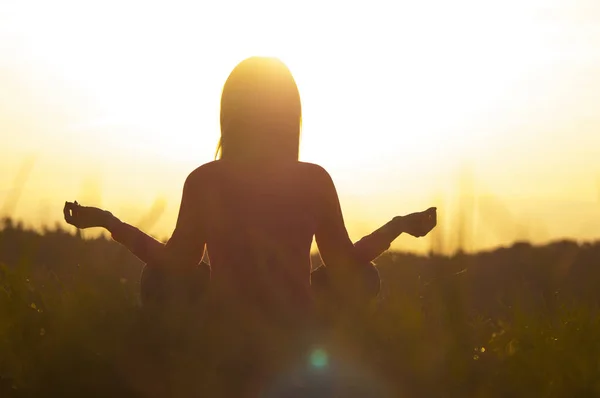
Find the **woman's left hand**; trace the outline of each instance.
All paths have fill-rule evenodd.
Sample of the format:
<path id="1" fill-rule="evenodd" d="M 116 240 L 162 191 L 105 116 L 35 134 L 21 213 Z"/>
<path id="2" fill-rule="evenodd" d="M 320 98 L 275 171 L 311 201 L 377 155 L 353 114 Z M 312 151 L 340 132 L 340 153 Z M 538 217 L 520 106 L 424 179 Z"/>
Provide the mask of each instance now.
<path id="1" fill-rule="evenodd" d="M 402 227 L 402 231 L 416 237 L 422 237 L 428 234 L 437 224 L 437 207 L 432 207 L 422 212 L 419 212 L 400 217 L 400 222 Z"/>

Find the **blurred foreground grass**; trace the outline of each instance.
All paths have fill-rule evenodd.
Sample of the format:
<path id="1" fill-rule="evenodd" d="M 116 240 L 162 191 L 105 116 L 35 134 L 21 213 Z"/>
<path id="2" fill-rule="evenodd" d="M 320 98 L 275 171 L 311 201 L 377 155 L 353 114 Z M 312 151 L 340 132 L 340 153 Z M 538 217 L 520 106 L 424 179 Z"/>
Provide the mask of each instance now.
<path id="1" fill-rule="evenodd" d="M 447 257 L 432 255 L 424 257 L 398 253 L 386 254 L 377 260 L 384 284 L 381 298 L 369 311 L 332 324 L 326 349 L 331 361 L 345 364 L 338 370 L 358 384 L 377 386 L 380 397 L 496 397 L 519 396 L 550 397 L 600 397 L 600 244 L 577 245 L 571 242 L 557 242 L 540 248 L 524 243 L 486 253 Z M 197 350 L 187 347 L 170 356 L 128 363 L 135 341 L 152 332 L 152 326 L 141 329 L 137 293 L 141 264 L 119 245 L 105 238 L 86 240 L 58 229 L 37 232 L 25 230 L 7 222 L 0 235 L 0 397 L 55 397 L 78 396 L 103 397 L 157 396 L 184 397 L 202 389 L 210 394 L 194 396 L 220 396 L 218 370 Z M 143 369 L 152 362 L 176 364 L 159 374 L 170 381 L 170 391 L 161 393 L 155 375 Z M 215 349 L 215 336 L 198 328 L 196 344 Z M 356 385 L 347 392 L 327 396 L 367 396 Z M 237 383 L 234 374 L 228 371 L 226 383 Z"/>

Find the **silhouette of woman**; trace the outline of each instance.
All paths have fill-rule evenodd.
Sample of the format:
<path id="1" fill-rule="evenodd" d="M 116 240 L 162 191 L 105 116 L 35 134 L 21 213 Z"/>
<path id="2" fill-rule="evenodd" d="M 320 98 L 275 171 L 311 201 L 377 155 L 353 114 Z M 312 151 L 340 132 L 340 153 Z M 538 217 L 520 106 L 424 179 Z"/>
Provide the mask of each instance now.
<path id="1" fill-rule="evenodd" d="M 141 289 L 144 303 L 196 298 L 209 289 L 228 301 L 253 302 L 262 307 L 279 306 L 282 311 L 309 311 L 316 288 L 340 298 L 366 300 L 379 294 L 379 275 L 371 262 L 387 249 L 402 232 L 421 238 L 436 226 L 436 209 L 396 217 L 373 233 L 352 244 L 346 229 L 337 193 L 330 175 L 320 166 L 299 161 L 299 144 L 302 118 L 300 95 L 292 74 L 282 62 L 273 58 L 251 57 L 239 63 L 230 74 L 222 91 L 220 116 L 221 134 L 216 160 L 198 167 L 186 179 L 177 223 L 171 239 L 164 245 L 136 228 L 122 222 L 109 212 L 97 208 L 81 206 L 76 202 L 65 202 L 64 220 L 78 228 L 104 227 L 121 243 L 146 264 L 142 277 Z M 311 274 L 310 248 L 314 236 L 325 265 Z M 210 256 L 210 265 L 201 262 L 206 247 Z"/>
<path id="2" fill-rule="evenodd" d="M 65 202 L 64 220 L 78 228 L 102 227 L 146 264 L 141 281 L 143 308 L 170 308 L 174 314 L 186 303 L 209 303 L 205 308 L 217 313 L 218 322 L 206 322 L 205 327 L 220 324 L 214 344 L 222 344 L 214 349 L 218 358 L 224 357 L 223 350 L 240 336 L 252 335 L 251 342 L 242 343 L 227 366 L 226 377 L 243 374 L 230 369 L 252 368 L 252 376 L 235 376 L 236 383 L 226 382 L 232 390 L 223 396 L 242 396 L 273 374 L 280 352 L 306 344 L 305 334 L 314 315 L 315 295 L 345 305 L 366 302 L 379 293 L 379 274 L 371 261 L 384 252 L 402 232 L 416 237 L 425 236 L 436 224 L 436 209 L 396 217 L 376 231 L 353 244 L 348 236 L 335 186 L 328 172 L 318 165 L 298 161 L 302 114 L 299 91 L 290 70 L 278 59 L 254 57 L 240 62 L 229 75 L 222 92 L 220 117 L 221 133 L 216 160 L 203 165 L 191 172 L 185 181 L 176 227 L 170 240 L 163 244 L 101 209 L 81 206 L 76 202 Z M 273 321 L 284 330 L 282 338 L 259 331 L 245 332 L 251 323 L 262 325 Z M 311 273 L 310 249 L 315 237 L 324 265 Z M 148 380 L 159 380 L 163 371 L 159 370 L 154 378 L 143 372 L 138 383 L 149 391 Z M 201 262 L 206 248 L 210 257 L 210 265 Z M 222 321 L 223 314 L 233 314 L 234 321 Z M 151 325 L 161 325 L 150 310 Z M 141 361 L 137 364 L 152 362 L 159 366 L 162 360 Z M 149 330 L 142 326 L 140 334 Z"/>

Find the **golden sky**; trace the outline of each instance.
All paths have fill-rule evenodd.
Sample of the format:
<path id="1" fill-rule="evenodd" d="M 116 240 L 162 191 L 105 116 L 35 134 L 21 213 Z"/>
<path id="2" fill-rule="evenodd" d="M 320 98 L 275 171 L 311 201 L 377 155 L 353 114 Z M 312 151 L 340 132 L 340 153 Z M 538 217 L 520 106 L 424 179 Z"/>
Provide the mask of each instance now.
<path id="1" fill-rule="evenodd" d="M 301 158 L 327 167 L 336 182 L 351 236 L 356 239 L 393 216 L 438 206 L 441 227 L 429 239 L 399 238 L 397 248 L 453 250 L 460 240 L 469 249 L 480 249 L 523 239 L 539 242 L 560 238 L 593 239 L 600 235 L 600 4 L 596 0 L 412 1 L 108 1 L 49 1 L 3 0 L 0 9 L 0 209 L 35 226 L 60 220 L 62 205 L 66 199 L 107 208 L 126 221 L 140 224 L 162 238 L 172 232 L 185 176 L 196 166 L 213 158 L 218 136 L 218 109 L 221 86 L 235 64 L 250 55 L 277 56 L 287 63 L 297 80 L 303 101 L 304 119 Z M 146 215 L 165 209 L 155 224 Z"/>

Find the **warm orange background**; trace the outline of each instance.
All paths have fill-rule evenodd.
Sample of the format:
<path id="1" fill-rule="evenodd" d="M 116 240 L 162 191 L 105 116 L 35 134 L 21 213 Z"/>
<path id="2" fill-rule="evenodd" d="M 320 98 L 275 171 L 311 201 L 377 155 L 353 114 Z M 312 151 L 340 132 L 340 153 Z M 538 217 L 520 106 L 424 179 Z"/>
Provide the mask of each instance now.
<path id="1" fill-rule="evenodd" d="M 328 2 L 324 1 L 188 1 L 57 1 L 3 1 L 0 11 L 0 210 L 35 226 L 60 220 L 62 205 L 66 199 L 106 207 L 125 220 L 137 224 L 162 237 L 168 236 L 174 224 L 184 178 L 195 166 L 212 159 L 218 136 L 218 109 L 221 86 L 236 63 L 249 55 L 276 55 L 289 65 L 300 87 L 305 112 L 301 159 L 323 164 L 336 181 L 352 238 L 357 238 L 394 215 L 439 206 L 440 227 L 432 237 L 419 240 L 402 236 L 396 248 L 451 251 L 461 242 L 468 251 L 524 239 L 540 242 L 560 238 L 593 239 L 600 234 L 600 5 L 595 0 L 415 1 Z"/>

